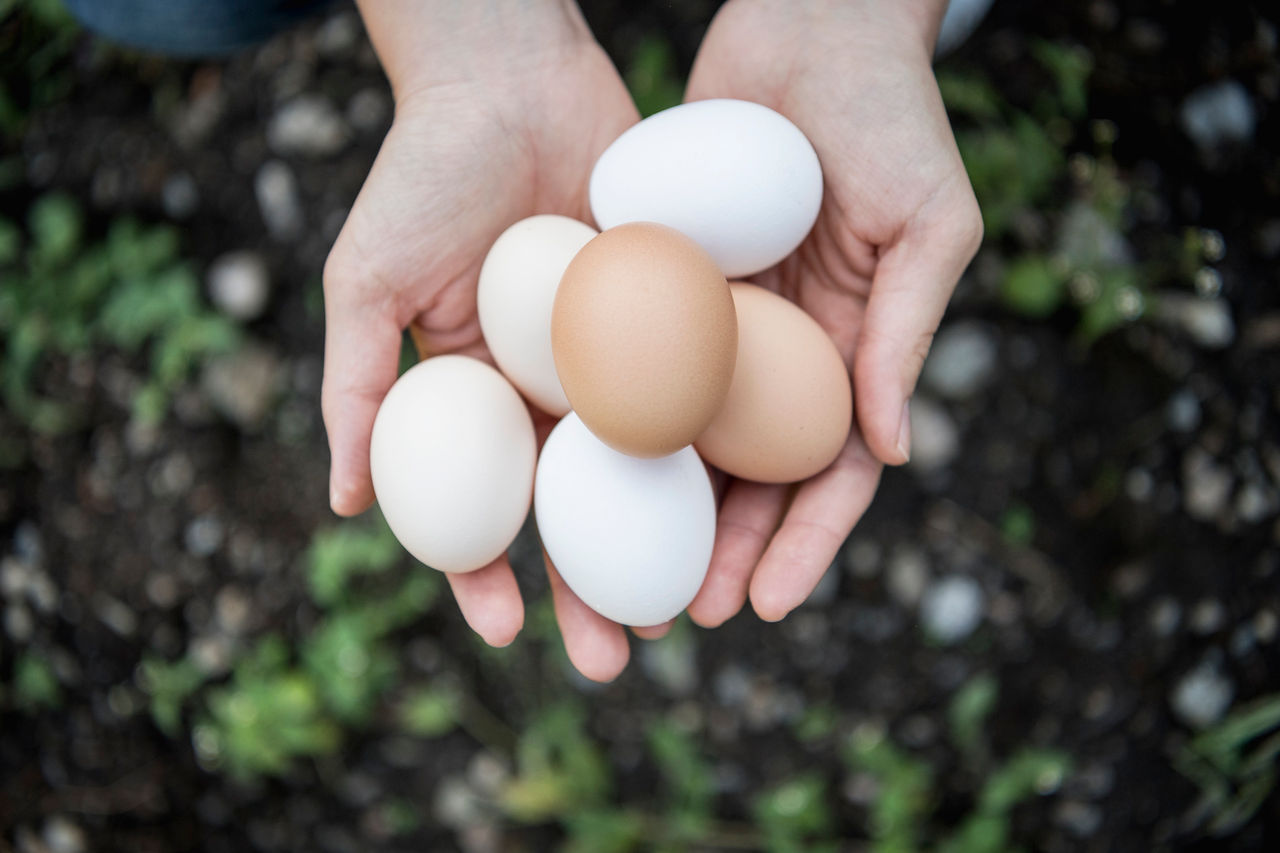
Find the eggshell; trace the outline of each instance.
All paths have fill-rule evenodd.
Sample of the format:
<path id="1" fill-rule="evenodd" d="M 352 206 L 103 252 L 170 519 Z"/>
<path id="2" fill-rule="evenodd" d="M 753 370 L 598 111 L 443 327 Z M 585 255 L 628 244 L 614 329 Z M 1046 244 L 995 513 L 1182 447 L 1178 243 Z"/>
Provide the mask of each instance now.
<path id="1" fill-rule="evenodd" d="M 636 626 L 658 625 L 676 616 L 693 600 L 704 579 L 711 558 L 716 526 L 715 501 L 709 475 L 693 448 L 687 447 L 672 455 L 654 459 L 640 459 L 617 452 L 599 441 L 572 412 L 554 428 L 545 444 L 538 465 L 535 489 L 535 515 L 544 547 L 563 580 L 589 607 L 615 622 Z"/>
<path id="2" fill-rule="evenodd" d="M 738 320 L 738 349 L 733 379 L 724 405 L 694 446 L 706 461 L 734 476 L 763 482 L 780 483 L 804 480 L 827 467 L 838 455 L 848 437 L 852 421 L 852 393 L 849 373 L 833 342 L 817 322 L 793 302 L 755 285 L 735 282 L 730 285 Z"/>
<path id="3" fill-rule="evenodd" d="M 578 251 L 598 233 L 591 227 L 574 219 L 557 215 L 536 215 L 513 224 L 496 241 L 485 258 L 478 278 L 477 311 L 482 333 L 498 367 L 523 394 L 540 409 L 561 417 L 570 407 L 557 376 L 552 355 L 550 325 L 555 293 L 566 267 Z"/>
<path id="4" fill-rule="evenodd" d="M 822 174 L 817 155 L 801 131 L 785 117 L 762 105 L 733 99 L 714 99 L 683 104 L 658 113 L 629 128 L 603 152 L 590 177 L 589 194 L 593 216 L 602 230 L 628 222 L 651 221 L 671 226 L 697 241 L 713 257 L 727 277 L 746 276 L 777 264 L 801 243 L 816 221 L 823 195 Z"/>
<path id="5" fill-rule="evenodd" d="M 385 396 L 374 422 L 370 456 L 373 485 L 383 515 L 402 546 L 423 563 L 445 572 L 465 572 L 484 567 L 503 553 L 515 537 L 527 515 L 531 502 L 536 446 L 533 423 L 521 397 L 499 371 L 475 359 L 457 354 L 429 358 L 406 371 Z"/>
<path id="6" fill-rule="evenodd" d="M 635 456 L 654 457 L 670 454 L 692 443 L 711 421 L 727 395 L 736 353 L 737 325 L 728 285 L 712 260 L 694 242 L 673 229 L 653 223 L 632 223 L 603 232 L 585 245 L 566 269 L 556 296 L 551 325 L 555 366 L 568 400 L 590 430 L 612 448 Z"/>

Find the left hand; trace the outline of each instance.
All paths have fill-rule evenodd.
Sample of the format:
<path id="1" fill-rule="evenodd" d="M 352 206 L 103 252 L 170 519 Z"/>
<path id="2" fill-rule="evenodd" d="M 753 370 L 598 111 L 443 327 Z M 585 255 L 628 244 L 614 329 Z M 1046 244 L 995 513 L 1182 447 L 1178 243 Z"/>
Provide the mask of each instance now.
<path id="1" fill-rule="evenodd" d="M 822 165 L 826 190 L 815 229 L 791 257 L 752 280 L 797 302 L 828 331 L 854 377 L 856 424 L 838 459 L 827 469 L 796 488 L 729 480 L 722 493 L 715 547 L 706 581 L 688 610 L 695 622 L 711 628 L 736 614 L 748 596 L 761 619 L 778 621 L 808 597 L 873 497 L 884 464 L 905 464 L 911 447 L 907 406 L 934 334 L 956 284 L 982 239 L 982 220 L 952 134 L 931 68 L 931 55 L 945 1 L 853 0 L 840 4 L 788 0 L 732 0 L 715 16 L 691 73 L 686 100 L 726 97 L 761 102 L 795 122 L 813 144 Z"/>

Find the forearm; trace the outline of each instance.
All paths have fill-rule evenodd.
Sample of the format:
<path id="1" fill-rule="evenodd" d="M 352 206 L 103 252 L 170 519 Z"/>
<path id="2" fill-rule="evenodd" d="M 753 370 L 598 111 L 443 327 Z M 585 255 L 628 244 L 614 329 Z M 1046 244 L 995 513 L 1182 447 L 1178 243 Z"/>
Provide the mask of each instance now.
<path id="1" fill-rule="evenodd" d="M 568 46 L 592 38 L 574 0 L 368 0 L 356 0 L 375 49 L 391 83 L 397 101 L 412 92 L 444 83 L 517 75 L 542 58 L 553 58 Z"/>

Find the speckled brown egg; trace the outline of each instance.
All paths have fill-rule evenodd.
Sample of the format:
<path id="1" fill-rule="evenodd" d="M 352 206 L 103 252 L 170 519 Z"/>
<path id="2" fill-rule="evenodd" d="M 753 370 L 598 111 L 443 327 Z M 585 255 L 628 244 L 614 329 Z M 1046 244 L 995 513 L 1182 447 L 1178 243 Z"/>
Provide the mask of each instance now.
<path id="1" fill-rule="evenodd" d="M 640 457 L 665 456 L 691 444 L 711 423 L 728 393 L 737 354 L 737 320 L 728 284 L 711 257 L 695 242 L 672 228 L 652 223 L 628 223 L 602 232 L 579 251 L 567 268 L 560 283 L 552 314 L 552 349 L 557 372 L 570 406 L 597 437 L 618 451 Z"/>
<path id="2" fill-rule="evenodd" d="M 772 292 L 748 283 L 733 282 L 730 287 L 738 319 L 738 348 L 733 379 L 724 406 L 694 444 L 703 459 L 724 471 L 741 478 L 773 484 L 804 480 L 827 467 L 837 457 L 847 438 L 852 424 L 852 391 L 849 373 L 833 342 L 819 324 L 797 305 Z"/>

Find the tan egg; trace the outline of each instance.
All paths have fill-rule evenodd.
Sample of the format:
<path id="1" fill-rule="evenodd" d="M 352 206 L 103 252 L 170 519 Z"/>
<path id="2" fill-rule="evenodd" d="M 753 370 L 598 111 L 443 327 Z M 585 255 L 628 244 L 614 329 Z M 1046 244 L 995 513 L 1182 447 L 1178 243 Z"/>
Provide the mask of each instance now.
<path id="1" fill-rule="evenodd" d="M 730 285 L 738 320 L 738 349 L 733 379 L 724 406 L 694 445 L 705 461 L 736 477 L 768 483 L 783 483 L 804 480 L 827 467 L 838 455 L 848 437 L 852 421 L 852 391 L 849 373 L 833 342 L 817 322 L 794 303 L 770 291 L 751 284 L 735 282 Z"/>
<path id="2" fill-rule="evenodd" d="M 638 457 L 665 456 L 691 444 L 712 421 L 728 393 L 737 351 L 737 322 L 727 282 L 710 256 L 695 242 L 672 228 L 652 223 L 630 223 L 607 230 L 588 242 L 569 264 L 559 285 L 552 313 L 552 348 L 557 373 L 570 404 L 590 431 L 615 450 Z"/>

